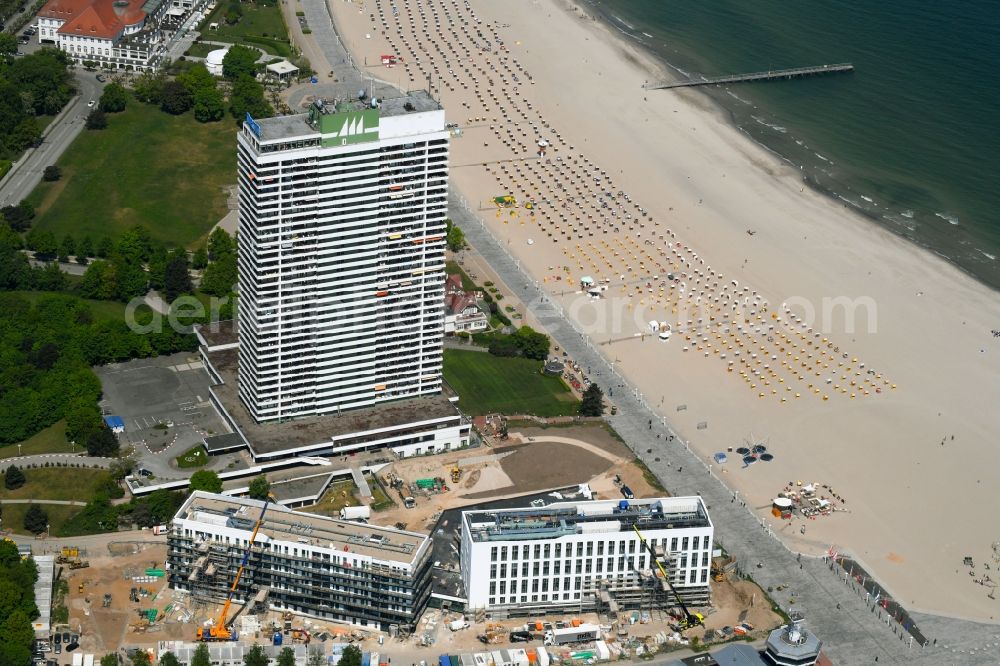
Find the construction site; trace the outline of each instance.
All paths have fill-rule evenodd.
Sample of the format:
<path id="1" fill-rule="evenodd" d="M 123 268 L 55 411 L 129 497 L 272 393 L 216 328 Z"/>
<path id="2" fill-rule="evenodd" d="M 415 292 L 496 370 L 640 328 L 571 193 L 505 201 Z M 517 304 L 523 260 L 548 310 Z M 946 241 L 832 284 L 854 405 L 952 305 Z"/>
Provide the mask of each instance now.
<path id="1" fill-rule="evenodd" d="M 623 445 L 601 427 L 574 426 L 555 429 L 521 429 L 491 446 L 400 460 L 379 468 L 369 480 L 376 496 L 364 497 L 347 481 L 332 486 L 316 506 L 293 511 L 276 503 L 195 493 L 167 528 L 170 547 L 150 533 L 150 543 L 111 541 L 99 552 L 67 549 L 60 557 L 61 575 L 69 581 L 70 627 L 80 634 L 81 649 L 95 654 L 134 649 L 181 653 L 200 641 L 210 642 L 217 663 L 241 663 L 243 648 L 256 644 L 294 647 L 303 664 L 309 649 L 331 654 L 354 642 L 379 659 L 391 656 L 436 660 L 442 654 L 478 653 L 526 641 L 571 664 L 580 647 L 600 641 L 612 655 L 632 655 L 682 647 L 695 639 L 706 641 L 761 637 L 780 623 L 759 587 L 733 576 L 734 562 L 715 556 L 705 593 L 678 599 L 662 581 L 676 577 L 657 568 L 665 553 L 650 546 L 644 578 L 623 604 L 569 605 L 555 611 L 515 613 L 504 607 L 470 607 L 462 575 L 460 526 L 463 511 L 543 507 L 557 502 L 602 500 L 615 505 L 629 495 L 639 498 L 664 496 Z M 596 627 L 598 639 L 582 634 L 563 646 L 554 637 L 565 628 Z M 538 460 L 563 460 L 556 473 Z"/>

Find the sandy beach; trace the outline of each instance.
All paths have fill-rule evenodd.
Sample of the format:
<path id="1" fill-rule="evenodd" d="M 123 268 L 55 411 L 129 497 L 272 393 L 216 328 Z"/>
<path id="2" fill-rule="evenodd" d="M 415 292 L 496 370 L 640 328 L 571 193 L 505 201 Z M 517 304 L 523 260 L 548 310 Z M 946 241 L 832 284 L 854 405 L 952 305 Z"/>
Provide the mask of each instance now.
<path id="1" fill-rule="evenodd" d="M 716 452 L 727 452 L 729 462 L 712 468 L 762 516 L 770 516 L 771 500 L 790 483 L 816 483 L 839 510 L 814 520 L 770 521 L 792 547 L 807 554 L 846 551 L 875 571 L 886 588 L 911 609 L 985 620 L 1000 619 L 1000 608 L 990 586 L 973 583 L 962 557 L 989 563 L 1000 580 L 992 544 L 1000 540 L 996 503 L 1000 378 L 1000 297 L 952 267 L 803 186 L 798 172 L 741 135 L 696 91 L 644 91 L 642 83 L 669 77 L 657 64 L 577 7 L 558 2 L 330 1 L 338 30 L 353 53 L 374 77 L 408 88 L 431 88 L 462 132 L 452 140 L 452 182 L 530 274 L 580 323 L 611 362 L 708 462 Z M 734 451 L 750 442 L 764 443 L 774 459 L 745 467 Z M 605 372 L 595 378 L 608 392 L 618 383 Z M 511 194 L 517 205 L 499 208 L 492 199 Z M 392 68 L 380 64 L 383 53 L 400 58 Z M 652 429 L 649 444 L 670 448 Z M 597 298 L 580 285 L 591 277 Z"/>

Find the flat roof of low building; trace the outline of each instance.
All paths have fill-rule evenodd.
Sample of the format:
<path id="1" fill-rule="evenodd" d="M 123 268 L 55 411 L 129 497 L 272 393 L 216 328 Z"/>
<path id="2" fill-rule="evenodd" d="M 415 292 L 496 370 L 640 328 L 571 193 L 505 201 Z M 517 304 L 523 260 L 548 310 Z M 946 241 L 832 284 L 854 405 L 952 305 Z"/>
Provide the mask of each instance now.
<path id="1" fill-rule="evenodd" d="M 299 71 L 299 68 L 295 66 L 286 60 L 283 60 L 266 65 L 267 70 L 279 75 L 288 74 Z"/>
<path id="2" fill-rule="evenodd" d="M 318 131 L 308 123 L 309 113 L 263 118 L 255 121 L 261 130 L 260 139 L 266 141 L 319 135 Z M 414 90 L 403 96 L 391 98 L 379 98 L 379 117 L 388 117 L 414 113 L 441 110 L 441 105 L 425 90 Z M 366 110 L 371 108 L 369 101 L 359 99 L 354 90 L 346 91 L 345 97 L 334 100 L 324 100 L 330 108 L 335 108 L 337 112 Z M 412 108 L 406 108 L 408 104 Z"/>
<path id="3" fill-rule="evenodd" d="M 211 387 L 214 394 L 244 435 L 255 456 L 268 456 L 287 451 L 336 445 L 335 439 L 357 434 L 362 435 L 368 432 L 396 428 L 418 423 L 460 418 L 459 409 L 443 394 L 415 397 L 368 407 L 346 410 L 339 414 L 306 417 L 279 423 L 257 423 L 249 413 L 238 395 L 237 383 L 238 349 L 206 352 L 209 361 L 224 383 Z"/>
<path id="4" fill-rule="evenodd" d="M 343 551 L 388 562 L 414 564 L 426 549 L 430 547 L 430 539 L 426 535 L 291 510 L 279 504 L 270 503 L 258 534 L 266 536 L 270 540 L 304 544 L 317 548 Z M 204 525 L 224 526 L 251 533 L 259 517 L 265 502 L 248 498 L 218 495 L 196 490 L 188 499 L 175 516 L 174 520 L 191 520 Z"/>
<path id="5" fill-rule="evenodd" d="M 469 527 L 473 540 L 478 542 L 524 540 L 546 538 L 557 538 L 574 534 L 598 532 L 632 532 L 635 526 L 644 531 L 668 529 L 712 527 L 703 499 L 698 496 L 685 497 L 569 502 L 558 502 L 543 507 L 511 508 L 463 512 L 463 519 Z"/>
<path id="6" fill-rule="evenodd" d="M 239 433 L 227 433 L 220 435 L 208 436 L 204 438 L 204 444 L 209 455 L 214 455 L 243 448 L 248 445 Z"/>
<path id="7" fill-rule="evenodd" d="M 33 628 L 37 635 L 47 636 L 51 628 L 51 613 L 55 560 L 55 555 L 32 556 L 38 569 L 38 577 L 34 585 L 34 598 L 40 616 L 33 621 Z"/>
<path id="8" fill-rule="evenodd" d="M 230 345 L 238 343 L 238 328 L 236 320 L 224 320 L 196 326 L 195 331 L 201 342 L 204 345 L 210 350 L 219 346 Z"/>

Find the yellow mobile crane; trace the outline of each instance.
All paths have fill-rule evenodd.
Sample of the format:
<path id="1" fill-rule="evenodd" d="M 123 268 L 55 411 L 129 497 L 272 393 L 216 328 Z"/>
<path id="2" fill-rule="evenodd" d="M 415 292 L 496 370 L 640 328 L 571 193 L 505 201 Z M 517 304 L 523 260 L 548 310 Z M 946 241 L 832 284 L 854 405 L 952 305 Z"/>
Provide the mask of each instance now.
<path id="1" fill-rule="evenodd" d="M 229 591 L 226 601 L 218 618 L 214 624 L 207 629 L 203 627 L 198 628 L 196 636 L 198 641 L 226 641 L 235 639 L 233 632 L 229 629 L 227 620 L 233 597 L 249 559 L 254 541 L 263 522 L 269 503 L 277 500 L 269 494 L 265 501 L 258 519 L 253 530 L 238 570 Z"/>
<path id="2" fill-rule="evenodd" d="M 677 604 L 685 615 L 680 625 L 682 630 L 692 627 L 699 626 L 704 624 L 704 616 L 700 613 L 691 613 L 676 589 L 671 582 L 667 572 L 660 560 L 657 556 L 654 548 L 647 541 L 640 531 L 637 525 L 633 525 L 634 530 L 639 538 L 642 546 L 649 554 L 651 558 L 656 564 L 664 581 L 664 585 L 672 592 Z"/>

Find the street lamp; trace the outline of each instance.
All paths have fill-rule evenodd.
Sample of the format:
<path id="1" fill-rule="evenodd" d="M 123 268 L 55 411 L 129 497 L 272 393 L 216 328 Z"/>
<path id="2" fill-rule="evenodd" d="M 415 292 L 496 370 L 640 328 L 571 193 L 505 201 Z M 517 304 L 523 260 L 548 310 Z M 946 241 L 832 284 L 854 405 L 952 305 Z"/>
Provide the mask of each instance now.
<path id="1" fill-rule="evenodd" d="M 18 455 L 20 458 L 21 454 L 21 450 L 22 444 L 19 443 L 17 446 L 18 446 Z"/>

